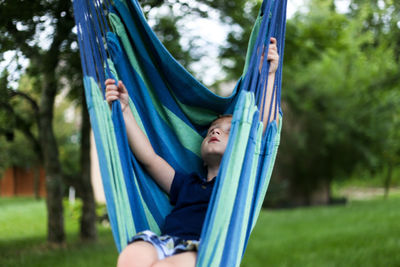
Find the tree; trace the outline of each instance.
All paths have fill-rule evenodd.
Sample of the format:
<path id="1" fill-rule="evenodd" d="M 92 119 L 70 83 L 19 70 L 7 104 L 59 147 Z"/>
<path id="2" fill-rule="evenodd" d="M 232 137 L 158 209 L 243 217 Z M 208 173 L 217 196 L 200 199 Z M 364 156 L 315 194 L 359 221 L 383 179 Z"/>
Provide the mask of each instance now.
<path id="1" fill-rule="evenodd" d="M 350 175 L 358 165 L 373 170 L 378 162 L 382 162 L 382 153 L 388 143 L 386 138 L 394 129 L 392 112 L 396 112 L 394 106 L 399 100 L 391 97 L 398 89 L 399 79 L 397 74 L 398 64 L 394 56 L 395 50 L 391 44 L 382 40 L 378 43 L 374 42 L 373 33 L 364 29 L 365 22 L 364 11 L 352 18 L 339 14 L 332 7 L 333 1 L 311 1 L 308 13 L 298 15 L 288 21 L 283 86 L 283 98 L 286 103 L 284 128 L 280 151 L 278 155 L 278 172 L 280 176 L 290 180 L 289 191 L 296 204 L 312 204 L 316 199 L 312 196 L 321 188 L 325 188 L 326 196 L 325 203 L 330 197 L 330 184 L 333 179 L 342 179 Z"/>
<path id="2" fill-rule="evenodd" d="M 190 70 L 190 64 L 195 60 L 196 56 L 190 51 L 193 47 L 192 42 L 189 47 L 185 49 L 181 43 L 182 37 L 181 33 L 182 29 L 179 29 L 178 26 L 182 21 L 186 15 L 196 12 L 197 8 L 190 7 L 188 3 L 177 0 L 164 1 L 156 0 L 143 0 L 139 1 L 146 17 L 152 26 L 153 31 L 156 33 L 158 38 L 174 57 L 177 60 L 186 68 Z"/>
<path id="3" fill-rule="evenodd" d="M 352 0 L 350 5 L 351 9 L 350 15 L 354 17 L 359 16 L 364 16 L 363 31 L 372 33 L 372 40 L 370 46 L 376 47 L 384 43 L 392 49 L 393 53 L 392 57 L 398 65 L 400 60 L 400 3 L 397 1 L 368 1 L 367 3 L 357 0 Z M 385 196 L 388 195 L 394 167 L 398 165 L 400 161 L 400 150 L 398 141 L 399 135 L 399 121 L 397 108 L 400 97 L 398 87 L 398 75 L 394 74 L 388 82 L 393 85 L 393 89 L 387 92 L 383 100 L 387 103 L 388 108 L 386 114 L 386 118 L 392 122 L 389 127 L 389 134 L 385 137 L 386 142 L 378 144 L 380 145 L 376 150 L 379 155 L 381 160 L 376 162 L 376 167 L 382 171 L 386 169 L 387 174 L 384 180 Z"/>
<path id="4" fill-rule="evenodd" d="M 9 90 L 9 98 L 18 96 L 23 97 L 34 107 L 35 120 L 38 128 L 38 152 L 43 160 L 46 173 L 46 181 L 47 197 L 46 201 L 48 214 L 48 242 L 58 244 L 63 243 L 65 239 L 62 199 L 63 195 L 62 174 L 58 147 L 53 128 L 54 106 L 55 97 L 60 88 L 60 65 L 63 54 L 71 50 L 71 45 L 74 41 L 72 30 L 74 23 L 72 12 L 71 2 L 66 0 L 55 1 L 30 1 L 29 8 L 20 8 L 27 4 L 23 0 L 1 2 L 0 7 L 0 50 L 2 54 L 7 51 L 16 51 L 16 55 L 21 55 L 29 60 L 29 66 L 26 72 L 31 77 L 36 77 L 32 89 L 40 95 L 38 100 L 26 93 L 23 88 L 16 90 Z M 20 115 L 18 110 L 12 106 L 2 105 L 2 108 L 11 108 L 16 117 Z M 38 40 L 47 38 L 47 48 Z M 46 35 L 46 29 L 53 32 Z"/>
<path id="5" fill-rule="evenodd" d="M 68 178 L 68 183 L 72 184 L 77 190 L 77 194 L 82 200 L 82 208 L 80 220 L 80 236 L 81 240 L 93 241 L 97 239 L 96 220 L 96 205 L 93 191 L 91 183 L 90 148 L 90 122 L 82 81 L 82 73 L 80 59 L 76 49 L 71 48 L 63 52 L 61 59 L 62 62 L 66 62 L 60 68 L 60 76 L 65 77 L 68 84 L 69 92 L 67 96 L 71 106 L 73 103 L 80 112 L 76 117 L 80 117 L 80 136 L 79 151 L 72 150 L 64 159 L 63 163 L 69 162 L 69 164 L 63 164 L 67 167 L 63 171 Z M 78 156 L 78 160 L 71 162 L 71 159 L 75 159 L 74 155 Z M 75 39 L 72 39 L 71 46 L 76 43 Z"/>
<path id="6" fill-rule="evenodd" d="M 243 0 L 229 1 L 229 2 L 221 0 L 212 1 L 208 0 L 202 0 L 199 2 L 204 2 L 220 12 L 221 16 L 221 22 L 227 25 L 230 25 L 230 31 L 227 37 L 227 45 L 221 47 L 220 57 L 223 68 L 226 73 L 226 78 L 223 80 L 237 80 L 242 75 L 245 62 L 248 44 L 253 26 L 255 22 L 262 3 L 262 1 L 250 0 Z"/>

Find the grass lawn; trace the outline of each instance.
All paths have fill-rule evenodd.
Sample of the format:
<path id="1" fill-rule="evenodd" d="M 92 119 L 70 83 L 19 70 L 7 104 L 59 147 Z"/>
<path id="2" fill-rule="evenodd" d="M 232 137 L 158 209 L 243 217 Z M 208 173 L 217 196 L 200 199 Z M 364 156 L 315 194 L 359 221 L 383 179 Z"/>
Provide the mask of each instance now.
<path id="1" fill-rule="evenodd" d="M 392 266 L 400 266 L 400 197 L 396 196 L 385 200 L 378 199 L 365 201 L 354 201 L 344 206 L 302 208 L 290 210 L 263 211 L 251 236 L 241 267 L 286 266 Z M 109 228 L 99 225 L 99 241 L 93 244 L 89 243 L 80 243 L 77 236 L 78 228 L 77 220 L 66 213 L 66 221 L 67 243 L 64 248 L 51 248 L 46 245 L 46 214 L 44 201 L 36 201 L 28 198 L 0 199 L 0 266 L 8 267 L 15 266 L 27 267 L 34 266 L 59 266 L 88 267 L 115 266 L 117 254 Z"/>
<path id="2" fill-rule="evenodd" d="M 117 252 L 112 238 L 111 229 L 99 225 L 98 229 L 99 235 L 99 239 L 97 243 L 80 243 L 78 236 L 79 228 L 78 221 L 66 212 L 65 217 L 65 224 L 67 239 L 65 247 L 61 248 L 51 248 L 46 243 L 46 214 L 45 201 L 42 200 L 38 201 L 28 198 L 15 198 L 9 199 L 0 198 L 0 267 L 12 267 L 16 266 L 27 267 L 64 267 L 115 266 L 117 257 Z"/>

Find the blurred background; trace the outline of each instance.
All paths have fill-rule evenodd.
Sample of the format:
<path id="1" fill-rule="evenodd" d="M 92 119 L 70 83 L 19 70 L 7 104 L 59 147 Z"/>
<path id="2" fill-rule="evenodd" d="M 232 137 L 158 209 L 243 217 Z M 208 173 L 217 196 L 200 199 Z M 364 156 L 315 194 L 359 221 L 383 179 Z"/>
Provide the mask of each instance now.
<path id="1" fill-rule="evenodd" d="M 288 2 L 288 11 L 282 85 L 283 130 L 277 159 L 261 215 L 248 244 L 241 266 L 400 266 L 400 76 L 400 2 L 392 0 L 293 0 Z M 117 253 L 109 226 L 93 146 L 91 154 L 90 125 L 83 96 L 82 75 L 71 1 L 65 0 L 0 1 L 0 266 L 116 266 Z M 242 73 L 249 36 L 261 3 L 257 0 L 197 0 L 139 0 L 150 24 L 160 39 L 178 61 L 217 94 L 228 95 Z"/>

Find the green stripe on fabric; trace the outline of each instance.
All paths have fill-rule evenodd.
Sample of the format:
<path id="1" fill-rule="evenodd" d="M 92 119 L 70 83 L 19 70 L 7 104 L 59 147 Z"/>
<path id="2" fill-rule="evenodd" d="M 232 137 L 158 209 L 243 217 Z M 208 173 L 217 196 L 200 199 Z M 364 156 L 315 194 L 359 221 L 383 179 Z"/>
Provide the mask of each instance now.
<path id="1" fill-rule="evenodd" d="M 249 179 L 249 185 L 246 197 L 246 203 L 251 203 L 254 196 L 256 178 L 260 155 L 262 138 L 263 128 L 263 123 L 259 120 L 256 138 L 256 142 L 254 154 L 254 158 L 252 159 L 252 163 L 251 174 L 245 179 Z M 238 234 L 240 237 L 240 241 L 238 251 L 243 251 L 245 243 L 245 239 L 247 234 L 248 223 L 250 218 L 250 213 L 252 205 L 246 205 L 243 211 L 241 218 L 234 218 L 242 221 L 242 228 Z M 236 266 L 240 266 L 240 260 L 236 261 Z"/>
<path id="2" fill-rule="evenodd" d="M 104 113 L 101 105 L 102 101 L 102 98 L 100 94 L 100 90 L 98 87 L 96 82 L 90 77 L 90 85 L 92 98 L 93 102 L 93 106 L 95 110 L 96 116 L 95 116 L 99 127 L 102 144 L 105 151 L 107 151 L 110 149 L 109 140 L 107 132 L 107 125 L 106 120 L 100 119 L 104 117 Z M 110 183 L 112 187 L 112 192 L 115 202 L 113 203 L 116 214 L 117 220 L 116 218 L 120 240 L 120 246 L 122 247 L 125 245 L 121 241 L 121 236 L 124 232 L 123 225 L 123 221 L 119 221 L 121 214 L 118 196 L 118 191 L 114 182 L 114 178 L 115 174 L 112 167 L 112 160 L 109 153 L 105 153 L 105 156 L 107 164 L 107 168 L 109 171 L 109 176 L 111 180 Z M 105 116 L 107 117 L 107 113 Z"/>
<path id="3" fill-rule="evenodd" d="M 110 71 L 114 76 L 118 81 L 119 79 L 119 77 L 113 62 L 111 59 L 107 59 L 107 61 Z"/>
<path id="4" fill-rule="evenodd" d="M 253 27 L 249 41 L 247 50 L 245 63 L 243 71 L 242 77 L 246 74 L 250 63 L 251 57 L 255 44 L 256 40 L 258 36 L 259 32 L 263 17 L 259 15 L 258 16 Z"/>
<path id="5" fill-rule="evenodd" d="M 155 233 L 161 233 L 160 227 L 157 223 L 149 209 L 146 202 L 144 200 L 138 185 L 137 178 L 134 172 L 132 170 L 132 172 L 134 176 L 134 182 L 140 197 L 142 206 L 143 206 L 147 222 L 148 222 L 151 231 Z M 138 125 L 141 129 L 145 135 L 147 138 L 148 136 L 142 120 L 140 117 L 136 107 L 133 101 L 129 97 L 129 106 L 132 113 Z M 116 70 L 113 62 L 109 59 L 108 58 L 108 62 L 110 70 L 113 74 L 115 78 L 119 80 L 118 74 Z M 135 229 L 135 233 L 136 235 L 136 231 Z"/>
<path id="6" fill-rule="evenodd" d="M 114 206 L 116 213 L 118 229 L 120 240 L 120 246 L 122 249 L 125 245 L 126 239 L 125 231 L 124 227 L 125 223 L 122 217 L 123 215 L 123 207 L 125 206 L 121 198 L 120 190 L 118 184 L 114 181 L 118 175 L 118 171 L 116 174 L 116 168 L 114 158 L 110 155 L 114 154 L 112 153 L 113 147 L 111 143 L 110 134 L 111 129 L 110 128 L 109 118 L 110 116 L 102 106 L 103 100 L 96 82 L 92 80 L 92 86 L 91 84 L 93 102 L 97 112 L 98 123 L 102 133 L 104 145 L 106 150 L 111 152 L 110 154 L 106 153 L 106 156 L 109 170 L 111 171 L 109 176 L 111 180 L 110 183 L 113 187 L 113 194 L 115 202 Z M 106 118 L 105 120 L 100 118 Z"/>
<path id="7" fill-rule="evenodd" d="M 106 126 L 103 120 L 100 119 L 103 114 L 101 107 L 98 95 L 99 90 L 96 83 L 91 79 L 90 82 L 91 93 L 93 101 L 93 106 L 95 110 L 97 123 L 99 127 L 102 144 L 105 151 L 109 150 L 108 137 L 106 131 Z M 117 190 L 113 182 L 114 181 L 110 181 L 112 189 L 112 194 L 115 200 L 115 203 L 112 203 L 116 213 L 116 217 L 118 218 L 120 217 L 119 212 L 120 214 L 119 208 L 117 208 L 118 200 L 115 196 L 117 195 Z M 114 175 L 111 161 L 110 156 L 107 152 L 104 156 L 105 156 L 107 164 L 107 168 L 109 171 L 109 176 L 111 180 Z M 119 237 L 121 237 L 121 231 L 123 223 L 122 220 L 120 223 L 117 218 L 117 224 Z M 123 246 L 122 242 L 120 242 L 119 246 Z"/>
<path id="8" fill-rule="evenodd" d="M 157 234 L 161 234 L 161 231 L 159 226 L 157 223 L 143 198 L 141 191 L 139 190 L 139 186 L 137 180 L 137 178 L 134 172 L 133 171 L 135 187 L 137 188 L 137 190 L 139 193 L 140 200 L 143 206 L 146 218 L 149 225 L 150 230 Z"/>
<path id="9" fill-rule="evenodd" d="M 274 145 L 271 152 L 272 153 L 271 160 L 269 163 L 266 176 L 265 179 L 266 180 L 262 188 L 258 189 L 260 190 L 260 195 L 265 197 L 268 188 L 272 173 L 277 154 L 278 149 L 280 141 L 281 132 L 282 126 L 282 117 L 283 116 L 279 115 L 279 121 L 278 130 L 274 137 L 272 141 Z M 253 221 L 252 228 L 252 230 L 255 226 L 258 217 L 262 207 L 263 201 L 263 197 L 261 197 L 258 203 L 256 203 L 256 208 L 255 217 Z M 277 123 L 276 119 L 275 121 L 271 122 L 276 124 Z"/>
<path id="10" fill-rule="evenodd" d="M 133 49 L 132 50 L 132 45 L 127 34 L 124 26 L 122 22 L 119 17 L 115 14 L 110 12 L 109 16 L 110 24 L 115 33 L 118 35 L 129 60 L 132 65 L 142 79 L 143 79 L 144 76 L 141 71 L 140 66 L 136 58 L 137 58 Z"/>
<path id="11" fill-rule="evenodd" d="M 126 236 L 132 236 L 136 231 L 133 222 L 128 196 L 124 179 L 115 136 L 114 127 L 111 118 L 111 114 L 108 103 L 104 101 L 100 91 L 100 89 L 94 79 L 90 78 L 92 97 L 98 123 L 101 133 L 103 144 L 105 151 L 110 151 L 110 154 L 106 153 L 107 165 L 111 175 L 110 175 L 113 195 L 115 200 L 114 206 L 116 211 L 118 228 L 120 237 L 120 241 L 121 249 L 125 247 L 128 241 Z"/>
<path id="12" fill-rule="evenodd" d="M 195 154 L 199 157 L 201 157 L 201 144 L 204 138 L 200 135 L 193 129 L 184 122 L 177 116 L 173 112 L 166 108 L 165 107 L 166 116 L 163 120 L 167 119 L 166 123 L 173 129 L 178 129 L 175 132 L 180 142 L 185 148 L 189 150 Z"/>
<path id="13" fill-rule="evenodd" d="M 201 108 L 199 107 L 191 106 L 184 104 L 178 100 L 178 99 L 172 90 L 170 90 L 170 92 L 176 102 L 185 115 L 188 116 L 192 123 L 203 126 L 210 125 L 212 121 L 216 119 L 219 115 L 223 115 L 208 109 Z"/>
<path id="14" fill-rule="evenodd" d="M 136 187 L 140 197 L 142 206 L 143 206 L 147 222 L 148 222 L 151 231 L 155 233 L 161 233 L 161 232 L 160 228 L 149 209 L 146 202 L 144 200 L 138 185 L 137 178 L 134 172 L 132 171 L 134 178 L 135 187 Z M 146 136 L 147 137 L 149 136 L 148 135 L 136 107 L 130 97 L 129 100 L 129 106 L 136 121 L 138 125 Z M 113 62 L 109 59 L 107 59 L 110 70 L 113 74 L 115 78 L 119 80 L 118 74 L 116 70 Z M 135 233 L 136 235 L 136 231 L 135 229 Z"/>
<path id="15" fill-rule="evenodd" d="M 143 199 L 143 197 L 139 189 L 139 186 L 137 182 L 137 178 L 133 171 L 135 185 L 138 190 L 142 205 L 144 209 L 147 221 L 151 230 L 156 233 L 161 233 L 160 228 L 156 222 L 147 205 Z M 121 222 L 128 220 L 133 227 L 133 228 L 129 225 L 127 226 L 128 232 L 128 236 L 132 236 L 136 234 L 136 230 L 133 223 L 131 224 L 130 222 L 134 222 L 130 212 L 129 200 L 127 198 L 128 207 L 124 204 L 119 201 L 118 206 L 122 206 L 122 213 L 118 212 L 118 222 L 121 220 Z M 129 99 L 129 105 L 132 112 L 139 126 L 147 137 L 147 134 L 142 121 L 137 111 L 136 107 L 131 99 Z M 110 118 L 111 114 L 108 106 L 103 110 L 104 112 L 99 111 L 99 118 Z M 110 68 L 110 69 L 116 79 L 119 79 L 116 71 L 115 70 L 114 64 L 110 59 L 108 63 Z M 108 126 L 101 120 L 100 124 L 102 125 L 101 130 L 105 136 L 105 131 L 109 128 L 113 129 L 112 122 Z M 102 106 L 103 99 L 100 93 L 97 93 L 95 97 L 98 104 L 96 104 L 97 107 Z M 122 173 L 116 173 L 122 177 L 115 177 L 115 181 L 116 180 L 124 179 Z M 119 195 L 115 189 L 114 183 L 110 183 L 114 186 L 114 196 Z M 112 174 L 111 163 L 109 167 L 109 172 Z M 119 229 L 124 228 L 123 224 L 119 225 Z M 127 242 L 125 240 L 121 242 L 125 246 Z M 97 87 L 95 92 L 99 92 L 101 90 Z M 125 183 L 120 187 L 126 189 Z M 117 154 L 118 159 L 116 160 L 119 164 L 119 154 Z M 125 237 L 126 236 L 124 230 L 122 231 Z M 107 162 L 110 161 L 108 156 Z M 116 152 L 118 153 L 118 151 L 114 151 L 113 154 Z M 125 213 L 129 213 L 128 215 Z"/>
<path id="16" fill-rule="evenodd" d="M 250 131 L 251 127 L 251 121 L 252 117 L 248 114 L 255 110 L 252 108 L 254 105 L 254 97 L 251 97 L 251 93 L 246 93 L 245 98 L 246 100 L 243 109 L 244 109 L 241 120 L 239 122 L 239 129 L 236 136 L 232 136 L 235 140 L 231 155 L 227 155 L 229 158 L 229 162 L 227 168 L 226 175 L 219 178 L 223 181 L 218 190 L 220 191 L 219 198 L 215 199 L 215 203 L 224 203 L 224 205 L 213 205 L 213 213 L 215 214 L 214 221 L 210 221 L 211 226 L 207 227 L 212 227 L 213 231 L 218 232 L 220 235 L 211 235 L 209 242 L 214 245 L 211 249 L 207 249 L 205 258 L 210 258 L 212 263 L 214 259 L 220 260 L 222 256 L 223 250 L 225 244 L 229 222 L 230 222 L 240 177 L 241 170 L 243 163 Z M 208 266 L 205 262 L 202 266 Z M 213 254 L 215 256 L 211 259 Z"/>
<path id="17" fill-rule="evenodd" d="M 137 181 L 137 176 L 136 178 L 135 172 L 132 171 L 134 178 L 135 187 L 137 188 L 137 192 L 139 192 L 139 196 L 141 201 L 142 206 L 143 206 L 147 222 L 149 225 L 150 230 L 157 234 L 161 233 L 160 227 L 157 223 L 148 207 L 146 202 L 144 200 Z M 136 107 L 133 101 L 129 97 L 129 106 L 132 113 L 138 125 L 141 129 L 147 138 L 148 136 L 142 120 L 140 117 Z M 110 70 L 113 74 L 115 78 L 119 80 L 119 78 L 113 62 L 109 59 L 108 58 L 108 62 Z M 136 230 L 135 233 L 136 235 Z"/>

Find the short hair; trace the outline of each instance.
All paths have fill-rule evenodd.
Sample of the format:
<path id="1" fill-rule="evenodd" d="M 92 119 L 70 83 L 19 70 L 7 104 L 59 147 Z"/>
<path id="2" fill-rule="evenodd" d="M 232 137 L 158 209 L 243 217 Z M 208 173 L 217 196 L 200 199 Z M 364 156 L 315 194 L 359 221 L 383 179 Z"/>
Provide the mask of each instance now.
<path id="1" fill-rule="evenodd" d="M 231 114 L 220 114 L 219 116 L 210 123 L 210 126 L 217 121 L 221 119 L 227 118 L 231 118 L 234 116 Z"/>

